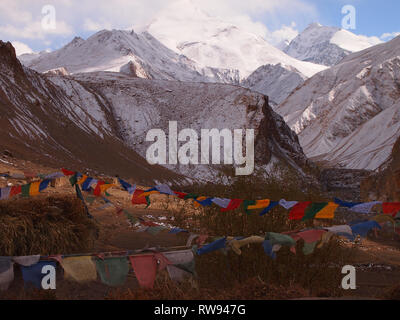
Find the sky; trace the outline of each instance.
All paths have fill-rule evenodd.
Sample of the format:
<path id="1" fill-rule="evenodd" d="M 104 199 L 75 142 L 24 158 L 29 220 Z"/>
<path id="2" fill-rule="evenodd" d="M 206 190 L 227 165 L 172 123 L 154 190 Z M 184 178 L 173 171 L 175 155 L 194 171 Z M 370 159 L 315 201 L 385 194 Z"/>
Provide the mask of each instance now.
<path id="1" fill-rule="evenodd" d="M 192 11 L 187 8 L 194 5 L 211 15 L 261 36 L 274 45 L 284 40 L 291 40 L 311 23 L 318 22 L 323 25 L 341 27 L 343 18 L 348 14 L 342 14 L 342 8 L 349 5 L 354 7 L 355 11 L 354 29 L 348 31 L 371 38 L 372 42 L 386 41 L 400 34 L 400 20 L 398 16 L 400 9 L 400 1 L 394 0 L 245 0 L 93 0 L 0 0 L 0 40 L 13 42 L 18 54 L 29 52 L 38 52 L 44 50 L 56 50 L 71 41 L 76 35 L 86 39 L 97 31 L 104 29 L 119 29 L 138 28 L 147 25 L 153 20 L 161 17 L 172 10 L 179 16 L 185 17 Z"/>

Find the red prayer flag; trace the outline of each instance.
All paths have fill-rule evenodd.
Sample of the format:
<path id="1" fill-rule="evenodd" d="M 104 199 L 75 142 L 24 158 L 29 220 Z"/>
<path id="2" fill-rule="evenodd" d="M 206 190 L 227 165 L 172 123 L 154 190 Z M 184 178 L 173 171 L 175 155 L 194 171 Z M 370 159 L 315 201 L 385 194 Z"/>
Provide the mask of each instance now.
<path id="1" fill-rule="evenodd" d="M 312 243 L 321 240 L 322 235 L 328 231 L 313 229 L 315 230 L 310 230 L 298 233 L 297 235 L 305 241 L 305 243 Z"/>
<path id="2" fill-rule="evenodd" d="M 145 192 L 142 190 L 136 189 L 132 197 L 132 204 L 134 205 L 147 204 L 147 201 L 145 196 L 139 196 Z"/>
<path id="3" fill-rule="evenodd" d="M 180 199 L 184 199 L 188 194 L 187 193 L 179 192 L 175 192 L 174 190 L 174 192 Z"/>
<path id="4" fill-rule="evenodd" d="M 62 168 L 63 169 L 61 169 L 64 175 L 67 176 L 71 176 L 75 174 L 75 172 Z"/>
<path id="5" fill-rule="evenodd" d="M 227 208 L 221 208 L 220 212 L 227 212 L 238 208 L 243 202 L 243 200 L 241 199 L 232 199 L 228 205 Z"/>
<path id="6" fill-rule="evenodd" d="M 304 217 L 305 213 L 305 209 L 306 210 L 308 206 L 312 204 L 312 202 L 300 202 L 293 207 L 289 215 L 289 219 L 292 220 L 300 220 Z"/>
<path id="7" fill-rule="evenodd" d="M 12 186 L 10 192 L 9 196 L 10 198 L 14 196 L 22 193 L 22 189 L 21 185 L 17 186 Z"/>
<path id="8" fill-rule="evenodd" d="M 130 256 L 129 258 L 131 263 L 137 279 L 141 287 L 150 289 L 153 288 L 156 276 L 157 270 L 157 261 L 153 255 L 145 255 L 141 256 Z"/>
<path id="9" fill-rule="evenodd" d="M 400 209 L 400 202 L 395 202 L 391 203 L 383 203 L 382 208 L 383 206 L 383 213 L 385 214 L 389 214 L 395 216 Z"/>
<path id="10" fill-rule="evenodd" d="M 106 183 L 103 181 L 98 181 L 98 182 L 95 188 L 93 193 L 94 193 L 95 196 L 100 196 L 101 194 L 101 185 L 103 185 Z"/>

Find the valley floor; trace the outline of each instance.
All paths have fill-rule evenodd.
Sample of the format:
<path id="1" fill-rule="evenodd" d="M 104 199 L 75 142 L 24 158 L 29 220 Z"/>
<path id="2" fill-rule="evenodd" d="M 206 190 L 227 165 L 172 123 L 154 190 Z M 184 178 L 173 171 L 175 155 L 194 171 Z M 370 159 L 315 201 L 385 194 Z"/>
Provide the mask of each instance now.
<path id="1" fill-rule="evenodd" d="M 384 298 L 389 289 L 400 283 L 400 241 L 396 240 L 364 240 L 358 244 L 344 242 L 343 246 L 355 246 L 356 250 L 349 263 L 357 267 L 357 290 L 346 292 L 340 299 L 375 298 L 379 299 Z M 113 207 L 102 210 L 96 210 L 97 204 L 89 205 L 89 210 L 99 224 L 99 238 L 94 242 L 92 252 L 110 252 L 139 249 L 147 247 L 174 247 L 185 246 L 188 236 L 184 234 L 172 235 L 165 231 L 154 236 L 146 232 L 135 232 L 126 219 L 124 215 L 118 215 Z M 16 269 L 15 279 L 7 292 L 0 294 L 0 299 L 76 299 L 80 300 L 91 299 L 119 299 L 142 298 L 146 299 L 146 295 L 139 297 L 131 293 L 139 289 L 133 273 L 130 273 L 124 286 L 117 288 L 110 288 L 98 281 L 90 284 L 77 284 L 64 280 L 60 271 L 57 276 L 57 290 L 50 292 L 24 290 L 24 285 L 20 271 Z M 133 213 L 147 218 L 151 216 L 153 222 L 166 222 L 169 215 L 168 211 L 155 209 L 147 209 L 132 207 L 128 193 L 113 188 L 110 192 L 110 200 Z M 266 285 L 259 288 L 260 284 L 255 281 L 254 285 L 260 290 L 255 289 L 253 296 L 246 295 L 244 299 L 269 299 L 308 298 L 307 293 L 297 292 L 291 295 L 286 292 L 284 288 L 272 289 Z M 31 170 L 36 172 L 48 169 L 48 172 L 55 171 L 27 162 L 16 161 L 5 163 L 3 160 L 0 164 L 0 172 L 15 170 L 22 165 L 25 170 Z M 73 194 L 73 188 L 67 185 L 65 187 L 49 188 L 46 194 Z M 214 299 L 211 292 L 205 289 L 203 299 Z M 217 298 L 225 297 L 222 293 L 218 293 Z M 267 290 L 276 290 L 273 295 Z M 244 286 L 252 286 L 247 281 Z M 396 298 L 400 298 L 398 289 Z M 158 298 L 152 294 L 151 298 Z M 336 299 L 332 296 L 327 299 Z M 242 299 L 239 294 L 237 299 Z"/>

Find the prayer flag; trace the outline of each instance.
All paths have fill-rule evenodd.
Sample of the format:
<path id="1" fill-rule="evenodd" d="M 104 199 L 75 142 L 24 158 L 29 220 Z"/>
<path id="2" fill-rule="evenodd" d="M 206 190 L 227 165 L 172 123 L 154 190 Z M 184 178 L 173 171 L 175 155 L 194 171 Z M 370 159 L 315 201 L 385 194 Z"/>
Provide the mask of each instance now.
<path id="1" fill-rule="evenodd" d="M 104 260 L 97 258 L 95 259 L 96 269 L 99 275 L 102 282 L 107 285 L 113 287 L 120 286 L 124 284 L 129 271 L 129 265 L 128 261 L 126 257 L 114 257 L 110 258 L 105 258 Z"/>
<path id="2" fill-rule="evenodd" d="M 329 202 L 326 207 L 316 214 L 315 217 L 317 219 L 333 219 L 336 210 L 339 206 L 339 205 L 333 202 Z"/>
<path id="3" fill-rule="evenodd" d="M 39 192 L 41 192 L 46 189 L 51 181 L 50 179 L 46 179 L 46 180 L 41 181 L 39 185 Z"/>
<path id="4" fill-rule="evenodd" d="M 62 168 L 64 169 L 61 169 L 64 175 L 67 176 L 71 176 L 76 174 L 77 173 L 72 171 Z"/>
<path id="5" fill-rule="evenodd" d="M 314 219 L 317 213 L 318 213 L 328 205 L 329 204 L 325 202 L 323 203 L 313 203 L 306 209 L 304 217 L 301 219 L 304 221 L 312 219 Z"/>
<path id="6" fill-rule="evenodd" d="M 215 198 L 211 201 L 215 204 L 222 208 L 227 208 L 231 200 L 231 199 Z"/>
<path id="7" fill-rule="evenodd" d="M 43 277 L 47 274 L 42 274 L 43 267 L 47 266 L 48 265 L 53 266 L 51 267 L 56 268 L 56 262 L 52 261 L 39 261 L 39 262 L 30 266 L 22 266 L 21 268 L 23 279 L 26 287 L 30 284 L 31 284 L 38 289 L 42 289 L 42 281 Z"/>
<path id="8" fill-rule="evenodd" d="M 141 197 L 141 195 L 145 192 L 142 190 L 136 189 L 132 197 L 132 201 L 131 199 L 133 205 L 147 204 L 147 201 L 145 197 Z"/>
<path id="9" fill-rule="evenodd" d="M 93 261 L 91 256 L 84 256 L 80 257 L 70 257 L 62 259 L 61 264 L 64 270 L 66 279 L 72 279 L 78 282 L 83 282 L 96 281 L 97 277 L 96 267 Z"/>
<path id="10" fill-rule="evenodd" d="M 285 199 L 281 199 L 279 202 L 279 204 L 283 207 L 288 210 L 294 207 L 298 202 L 296 201 L 286 201 Z"/>
<path id="11" fill-rule="evenodd" d="M 5 187 L 0 189 L 0 200 L 5 200 L 9 198 L 10 197 L 11 187 Z"/>
<path id="12" fill-rule="evenodd" d="M 391 203 L 383 203 L 382 208 L 383 206 L 383 212 L 384 214 L 388 214 L 393 215 L 394 218 L 398 211 L 400 211 L 400 202 L 395 202 Z"/>
<path id="13" fill-rule="evenodd" d="M 22 190 L 22 186 L 18 185 L 20 186 L 12 186 L 11 189 L 10 193 L 10 197 L 12 197 L 16 195 L 21 194 Z"/>
<path id="14" fill-rule="evenodd" d="M 227 208 L 221 208 L 220 212 L 226 212 L 237 209 L 243 202 L 243 200 L 239 199 L 232 199 L 228 205 Z"/>
<path id="15" fill-rule="evenodd" d="M 29 184 L 25 184 L 27 185 L 22 185 L 21 188 L 21 192 L 23 197 L 29 197 L 30 193 L 30 189 L 31 185 Z"/>
<path id="16" fill-rule="evenodd" d="M 105 182 L 103 181 L 98 181 L 94 191 L 94 195 L 96 196 L 100 196 L 102 191 L 101 188 L 101 186 L 105 184 Z"/>
<path id="17" fill-rule="evenodd" d="M 291 209 L 289 216 L 290 221 L 291 220 L 300 220 L 304 217 L 306 208 L 312 204 L 312 202 L 301 202 L 297 204 Z"/>
<path id="18" fill-rule="evenodd" d="M 222 249 L 226 247 L 226 237 L 217 240 L 197 250 L 197 254 L 200 255 L 206 254 L 208 253 Z"/>
<path id="19" fill-rule="evenodd" d="M 263 200 L 257 200 L 255 204 L 248 207 L 248 210 L 252 210 L 261 209 L 267 208 L 270 204 L 271 201 L 269 199 L 265 199 Z"/>
<path id="20" fill-rule="evenodd" d="M 133 186 L 127 182 L 119 178 L 118 179 L 118 180 L 121 185 L 125 190 L 129 192 L 129 194 L 133 194 L 134 193 L 136 189 L 136 185 L 133 185 Z"/>
<path id="21" fill-rule="evenodd" d="M 334 202 L 337 204 L 342 207 L 344 207 L 351 208 L 362 203 L 359 202 L 355 203 L 343 201 L 337 198 L 336 199 L 335 197 Z"/>
<path id="22" fill-rule="evenodd" d="M 36 181 L 38 182 L 34 182 L 30 184 L 29 194 L 30 196 L 34 196 L 39 195 L 40 191 L 39 193 L 40 181 Z"/>
<path id="23" fill-rule="evenodd" d="M 278 205 L 279 205 L 279 202 L 277 201 L 271 201 L 268 207 L 263 210 L 260 214 L 260 216 L 264 216 L 265 215 L 271 210 Z"/>
<path id="24" fill-rule="evenodd" d="M 13 262 L 12 262 L 10 257 L 0 257 L 0 291 L 3 291 L 7 290 L 14 278 L 14 273 Z"/>
<path id="25" fill-rule="evenodd" d="M 131 263 L 137 279 L 141 287 L 149 289 L 153 288 L 156 276 L 157 270 L 157 261 L 153 255 L 145 255 L 141 256 L 130 256 L 129 258 Z"/>
<path id="26" fill-rule="evenodd" d="M 352 207 L 351 206 L 351 211 L 357 212 L 360 213 L 369 214 L 372 209 L 375 205 L 382 204 L 382 202 L 376 201 L 375 202 L 363 203 L 356 205 Z"/>

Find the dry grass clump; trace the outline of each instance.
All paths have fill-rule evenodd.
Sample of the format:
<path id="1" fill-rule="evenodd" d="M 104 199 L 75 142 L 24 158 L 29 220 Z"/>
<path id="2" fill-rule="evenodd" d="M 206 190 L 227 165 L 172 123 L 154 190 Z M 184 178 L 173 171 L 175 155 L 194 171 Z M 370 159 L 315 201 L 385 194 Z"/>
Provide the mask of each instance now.
<path id="1" fill-rule="evenodd" d="M 298 286 L 285 287 L 267 284 L 258 278 L 250 278 L 241 283 L 237 282 L 233 283 L 229 290 L 222 288 L 197 288 L 192 281 L 188 281 L 181 283 L 176 283 L 170 280 L 166 274 L 157 278 L 154 289 L 148 290 L 139 288 L 135 289 L 125 289 L 117 288 L 110 291 L 106 298 L 108 300 L 270 300 L 293 299 L 307 297 L 309 292 Z"/>
<path id="2" fill-rule="evenodd" d="M 44 255 L 73 253 L 81 250 L 90 248 L 97 233 L 97 228 L 94 222 L 88 218 L 85 212 L 81 201 L 72 196 L 55 196 L 44 198 L 33 198 L 4 201 L 0 201 L 0 255 L 5 256 L 16 256 L 38 254 Z"/>

